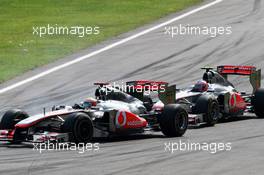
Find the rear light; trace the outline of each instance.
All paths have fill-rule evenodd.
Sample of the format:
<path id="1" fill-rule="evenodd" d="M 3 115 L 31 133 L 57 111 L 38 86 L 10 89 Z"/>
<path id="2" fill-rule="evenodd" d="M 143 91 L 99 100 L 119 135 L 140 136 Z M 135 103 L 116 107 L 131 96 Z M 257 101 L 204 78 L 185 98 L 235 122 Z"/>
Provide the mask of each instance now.
<path id="1" fill-rule="evenodd" d="M 0 130 L 0 140 L 4 141 L 11 140 L 13 139 L 14 131 L 15 130 Z"/>
<path id="2" fill-rule="evenodd" d="M 9 132 L 8 130 L 0 130 L 0 136 L 7 136 Z"/>

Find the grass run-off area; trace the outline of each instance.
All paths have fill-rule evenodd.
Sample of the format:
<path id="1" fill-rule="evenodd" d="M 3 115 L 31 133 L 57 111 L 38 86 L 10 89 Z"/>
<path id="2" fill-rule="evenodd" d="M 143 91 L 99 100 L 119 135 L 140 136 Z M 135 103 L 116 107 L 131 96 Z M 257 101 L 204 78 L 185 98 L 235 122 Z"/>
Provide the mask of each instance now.
<path id="1" fill-rule="evenodd" d="M 171 13 L 178 11 L 202 1 L 203 0 L 0 0 L 0 83 L 12 78 L 22 73 L 53 61 L 88 47 L 94 44 L 135 28 Z M 33 27 L 46 26 L 49 24 L 55 26 L 98 26 L 100 30 L 100 34 L 85 35 L 83 38 L 76 35 L 46 35 L 41 37 L 33 33 Z"/>

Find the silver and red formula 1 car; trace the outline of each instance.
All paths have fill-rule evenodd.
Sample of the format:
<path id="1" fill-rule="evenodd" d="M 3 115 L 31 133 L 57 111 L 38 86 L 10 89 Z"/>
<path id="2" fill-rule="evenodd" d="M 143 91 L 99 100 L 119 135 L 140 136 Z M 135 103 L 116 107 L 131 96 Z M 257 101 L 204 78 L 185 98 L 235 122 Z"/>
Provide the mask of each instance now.
<path id="1" fill-rule="evenodd" d="M 102 83 L 97 83 L 98 87 L 95 92 L 96 98 L 87 98 L 84 102 L 70 106 L 54 106 L 50 112 L 44 112 L 30 117 L 27 113 L 20 110 L 8 110 L 3 116 L 0 123 L 0 140 L 13 143 L 28 142 L 45 142 L 49 141 L 60 142 L 88 142 L 95 137 L 106 137 L 112 135 L 124 135 L 128 134 L 141 133 L 145 131 L 156 131 L 161 130 L 165 136 L 172 137 L 182 136 L 185 132 L 188 126 L 188 113 L 180 104 L 169 104 L 169 100 L 174 98 L 175 92 L 170 94 L 163 92 L 165 104 L 159 100 L 152 102 L 150 108 L 149 95 L 146 95 L 144 90 L 137 92 L 130 92 L 139 95 L 137 98 L 113 87 L 107 86 Z M 148 84 L 148 88 L 158 87 L 158 89 L 166 83 L 161 82 L 137 81 L 127 83 L 133 88 L 138 91 L 138 84 L 142 88 Z M 170 89 L 170 87 L 165 87 L 165 90 Z"/>
<path id="2" fill-rule="evenodd" d="M 176 95 L 176 103 L 183 105 L 189 114 L 189 126 L 196 126 L 205 125 L 212 126 L 219 120 L 223 120 L 232 116 L 241 116 L 246 112 L 251 113 L 255 113 L 257 117 L 264 117 L 264 89 L 260 88 L 261 82 L 261 70 L 257 70 L 256 67 L 250 66 L 241 66 L 225 65 L 223 66 L 218 66 L 216 70 L 212 68 L 202 68 L 206 70 L 201 80 L 199 80 L 196 84 L 189 87 L 189 88 L 177 90 Z M 244 92 L 239 92 L 229 80 L 228 82 L 228 75 L 234 75 L 245 76 L 249 77 L 251 84 L 253 88 L 253 92 L 248 94 Z"/>

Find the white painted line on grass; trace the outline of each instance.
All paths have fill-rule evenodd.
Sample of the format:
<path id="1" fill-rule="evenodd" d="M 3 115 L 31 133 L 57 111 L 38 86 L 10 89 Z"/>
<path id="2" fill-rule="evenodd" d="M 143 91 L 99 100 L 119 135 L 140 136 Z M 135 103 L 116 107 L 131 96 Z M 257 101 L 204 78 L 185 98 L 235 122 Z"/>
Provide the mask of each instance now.
<path id="1" fill-rule="evenodd" d="M 95 51 L 86 55 L 82 56 L 58 66 L 52 68 L 36 75 L 21 81 L 9 86 L 2 89 L 0 89 L 0 94 L 2 94 L 13 89 L 28 83 L 45 76 L 61 69 L 72 65 L 79 62 L 96 55 L 113 48 L 129 41 L 139 37 L 155 30 L 165 26 L 169 24 L 184 18 L 191 15 L 208 8 L 217 4 L 223 1 L 224 0 L 217 0 L 197 8 L 181 15 L 162 23 L 145 30 L 126 38 L 114 43 L 107 46 L 101 49 Z"/>

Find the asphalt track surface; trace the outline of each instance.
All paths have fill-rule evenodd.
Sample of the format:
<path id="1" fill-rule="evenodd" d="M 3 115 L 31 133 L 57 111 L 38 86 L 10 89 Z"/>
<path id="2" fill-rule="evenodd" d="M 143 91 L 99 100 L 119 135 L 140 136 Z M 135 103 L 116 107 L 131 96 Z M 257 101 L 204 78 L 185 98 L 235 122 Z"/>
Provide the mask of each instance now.
<path id="1" fill-rule="evenodd" d="M 101 54 L 51 74 L 0 95 L 0 104 L 1 114 L 6 110 L 13 107 L 19 107 L 27 111 L 31 114 L 35 114 L 41 111 L 43 107 L 50 107 L 55 104 L 72 104 L 92 95 L 94 91 L 93 82 L 98 81 L 122 81 L 138 79 L 155 79 L 176 83 L 179 87 L 183 87 L 201 78 L 202 72 L 199 68 L 208 65 L 230 64 L 249 65 L 254 65 L 264 69 L 264 35 L 263 31 L 264 23 L 264 2 L 260 0 L 226 0 L 214 6 L 176 22 L 170 25 L 186 24 L 201 26 L 232 26 L 232 35 L 211 38 L 207 36 L 179 36 L 172 38 L 164 34 L 164 28 L 154 31 Z M 247 117 L 228 122 L 218 124 L 214 127 L 188 130 L 183 138 L 164 138 L 161 133 L 141 135 L 124 138 L 116 138 L 112 141 L 101 140 L 100 150 L 96 152 L 87 152 L 80 154 L 76 151 L 45 151 L 42 155 L 27 145 L 15 145 L 1 144 L 0 149 L 0 174 L 87 174 L 91 175 L 106 174 L 187 174 L 263 174 L 264 170 L 263 142 L 264 134 L 263 130 L 264 120 L 253 117 Z M 184 142 L 201 143 L 205 142 L 210 143 L 217 142 L 232 143 L 232 150 L 219 152 L 212 154 L 206 151 L 176 151 L 172 154 L 164 151 L 164 143 L 169 142 L 179 143 L 180 141 Z M 154 23 L 125 34 L 46 66 L 25 74 L 0 86 L 2 88 L 47 69 L 73 59 L 77 56 L 85 54 L 156 24 Z M 248 90 L 248 81 L 235 79 L 235 85 Z M 180 12 L 161 19 L 157 23 L 167 20 L 184 12 Z"/>

